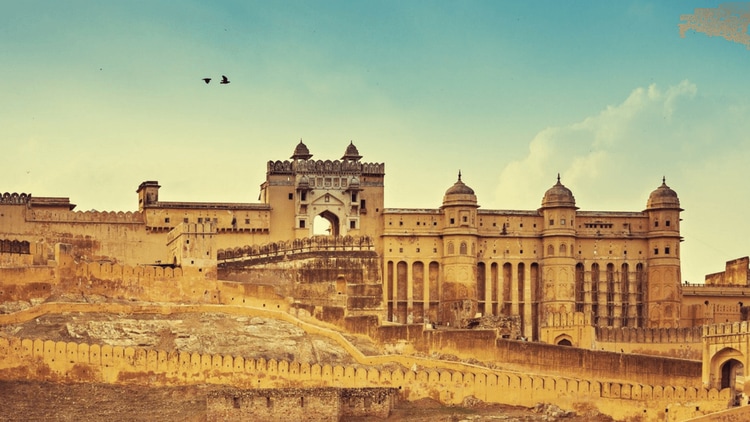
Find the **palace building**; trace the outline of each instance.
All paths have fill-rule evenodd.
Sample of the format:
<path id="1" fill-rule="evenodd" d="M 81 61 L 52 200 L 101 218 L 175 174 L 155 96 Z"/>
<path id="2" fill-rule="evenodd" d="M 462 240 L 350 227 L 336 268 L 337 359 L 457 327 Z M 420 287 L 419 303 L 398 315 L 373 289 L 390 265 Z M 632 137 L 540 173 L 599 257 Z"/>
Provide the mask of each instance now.
<path id="1" fill-rule="evenodd" d="M 541 323 L 551 314 L 581 313 L 592 327 L 677 327 L 691 324 L 681 320 L 680 231 L 680 200 L 664 180 L 647 198 L 645 210 L 619 212 L 578 210 L 572 191 L 562 184 L 560 176 L 544 194 L 537 210 L 483 210 L 473 189 L 463 182 L 460 172 L 455 183 L 446 189 L 441 208 L 399 209 L 384 206 L 385 164 L 364 162 L 355 145 L 350 142 L 340 160 L 316 160 L 301 140 L 288 160 L 268 161 L 266 180 L 261 185 L 259 203 L 160 202 L 158 181 L 144 181 L 138 188 L 138 213 L 76 213 L 68 198 L 37 198 L 25 194 L 4 196 L 2 231 L 19 242 L 27 242 L 32 254 L 43 261 L 55 242 L 72 242 L 80 260 L 116 262 L 131 265 L 154 265 L 222 267 L 219 253 L 240 247 L 312 238 L 316 216 L 329 221 L 331 238 L 364 237 L 371 241 L 380 264 L 381 306 L 371 308 L 385 321 L 396 323 L 428 323 L 456 327 L 465 326 L 467 321 L 480 316 L 518 317 L 523 338 L 539 340 Z M 204 243 L 179 250 L 173 230 L 190 223 L 200 232 Z"/>
<path id="2" fill-rule="evenodd" d="M 665 406 L 685 418 L 719 410 L 745 393 L 743 372 L 750 360 L 750 257 L 727 261 L 725 271 L 707 275 L 704 284 L 681 283 L 681 203 L 664 178 L 645 200 L 645 209 L 632 211 L 579 210 L 573 192 L 558 174 L 533 210 L 482 209 L 480 199 L 459 171 L 454 185 L 447 186 L 439 208 L 386 208 L 385 164 L 364 162 L 356 146 L 350 142 L 340 159 L 317 160 L 301 140 L 287 160 L 269 160 L 258 203 L 161 201 L 159 181 L 143 181 L 137 188 L 138 209 L 134 212 L 79 212 L 67 197 L 38 197 L 25 193 L 0 194 L 0 324 L 8 327 L 49 313 L 65 318 L 72 313 L 192 315 L 218 311 L 242 324 L 269 318 L 287 322 L 305 332 L 334 341 L 357 363 L 352 366 L 297 362 L 294 353 L 283 360 L 269 359 L 257 349 L 245 357 L 169 351 L 0 335 L 0 378 L 15 380 L 20 372 L 38 380 L 139 380 L 150 383 L 156 370 L 167 383 L 212 383 L 269 388 L 312 387 L 387 388 L 411 401 L 431 396 L 455 405 L 471 394 L 489 402 L 533 406 L 537 396 L 573 407 L 584 402 L 621 416 L 646 415 L 644 420 L 662 420 Z M 264 397 L 266 405 L 274 400 L 303 408 L 323 392 L 294 390 L 288 399 Z M 238 413 L 250 401 L 221 396 L 216 403 Z M 376 350 L 364 354 L 351 341 L 364 335 Z M 363 404 L 385 392 L 357 391 Z"/>

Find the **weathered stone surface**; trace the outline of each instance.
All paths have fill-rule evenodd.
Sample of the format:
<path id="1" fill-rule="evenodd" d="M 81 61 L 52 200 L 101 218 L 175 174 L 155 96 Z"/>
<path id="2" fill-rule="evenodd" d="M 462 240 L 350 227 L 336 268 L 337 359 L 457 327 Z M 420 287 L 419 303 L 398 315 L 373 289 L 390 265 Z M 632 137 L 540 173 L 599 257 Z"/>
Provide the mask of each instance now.
<path id="1" fill-rule="evenodd" d="M 39 338 L 56 341 L 69 341 L 108 344 L 114 346 L 137 346 L 168 351 L 177 350 L 194 353 L 260 357 L 267 359 L 307 362 L 352 363 L 351 356 L 338 345 L 324 338 L 308 334 L 300 328 L 279 320 L 256 317 L 240 317 L 223 314 L 185 314 L 167 315 L 122 315 L 104 314 L 46 315 L 22 324 L 13 324 L 0 327 L 1 332 L 22 338 Z"/>

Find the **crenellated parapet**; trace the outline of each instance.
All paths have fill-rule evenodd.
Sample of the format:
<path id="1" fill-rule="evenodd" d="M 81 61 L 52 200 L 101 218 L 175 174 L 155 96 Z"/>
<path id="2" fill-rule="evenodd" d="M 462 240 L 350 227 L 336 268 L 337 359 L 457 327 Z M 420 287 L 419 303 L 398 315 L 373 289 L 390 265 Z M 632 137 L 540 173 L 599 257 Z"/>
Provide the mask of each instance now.
<path id="1" fill-rule="evenodd" d="M 591 317 L 581 312 L 568 312 L 564 313 L 556 312 L 549 312 L 546 319 L 542 324 L 542 327 L 556 327 L 565 328 L 569 327 L 590 326 L 592 325 Z"/>
<path id="2" fill-rule="evenodd" d="M 218 251 L 218 261 L 228 261 L 240 258 L 261 258 L 277 256 L 290 255 L 301 253 L 332 251 L 374 251 L 374 243 L 372 238 L 368 236 L 315 236 L 304 238 L 277 242 L 261 245 L 248 245 L 231 249 L 222 249 Z"/>
<path id="3" fill-rule="evenodd" d="M 362 163 L 358 161 L 354 161 L 346 160 L 342 161 L 336 160 L 310 160 L 284 161 L 278 160 L 276 161 L 268 161 L 267 166 L 267 170 L 268 174 L 293 174 L 297 173 L 336 174 L 360 174 L 381 175 L 385 175 L 385 165 L 382 163 Z"/>
<path id="4" fill-rule="evenodd" d="M 730 335 L 735 335 L 739 334 L 746 335 L 750 334 L 750 322 L 746 321 L 729 323 L 706 325 L 698 328 L 702 329 L 702 335 L 706 337 L 712 337 Z"/>
<path id="5" fill-rule="evenodd" d="M 262 357 L 191 353 L 177 350 L 166 351 L 139 347 L 129 347 L 12 337 L 0 339 L 0 369 L 24 370 L 27 379 L 58 382 L 100 382 L 118 384 L 124 381 L 138 385 L 180 385 L 213 384 L 256 388 L 323 387 L 354 388 L 399 388 L 402 398 L 410 401 L 430 397 L 446 404 L 459 404 L 470 395 L 486 403 L 498 403 L 531 407 L 539 401 L 555 400 L 564 408 L 580 402 L 598 403 L 602 412 L 620 420 L 638 417 L 638 421 L 662 420 L 665 407 L 670 409 L 670 415 L 682 420 L 693 418 L 725 407 L 731 393 L 730 389 L 706 388 L 699 386 L 650 385 L 646 384 L 582 379 L 521 373 L 473 366 L 457 370 L 455 362 L 431 361 L 428 367 L 422 359 L 397 356 L 401 362 L 414 369 L 393 368 L 392 356 L 371 356 L 354 365 L 335 365 L 289 360 L 266 359 Z M 388 362 L 388 367 L 377 367 Z"/>
<path id="6" fill-rule="evenodd" d="M 624 327 L 620 328 L 610 327 L 596 327 L 596 337 L 598 341 L 603 342 L 630 343 L 653 343 L 676 344 L 701 343 L 702 335 L 702 327 L 668 328 L 632 328 Z"/>
<path id="7" fill-rule="evenodd" d="M 28 204 L 31 199 L 31 194 L 21 193 L 12 193 L 6 192 L 0 196 L 0 204 L 9 205 L 23 205 Z"/>
<path id="8" fill-rule="evenodd" d="M 66 223 L 88 223 L 129 224 L 140 224 L 144 223 L 144 218 L 142 212 L 105 211 L 74 211 L 65 212 L 46 210 L 33 210 L 27 214 L 26 220 L 33 222 Z"/>
<path id="9" fill-rule="evenodd" d="M 105 262 L 93 262 L 89 263 L 77 263 L 75 270 L 76 276 L 89 279 L 106 280 L 141 281 L 150 281 L 170 279 L 181 279 L 183 276 L 182 268 L 176 267 L 175 268 L 159 266 L 133 266 L 117 264 Z"/>

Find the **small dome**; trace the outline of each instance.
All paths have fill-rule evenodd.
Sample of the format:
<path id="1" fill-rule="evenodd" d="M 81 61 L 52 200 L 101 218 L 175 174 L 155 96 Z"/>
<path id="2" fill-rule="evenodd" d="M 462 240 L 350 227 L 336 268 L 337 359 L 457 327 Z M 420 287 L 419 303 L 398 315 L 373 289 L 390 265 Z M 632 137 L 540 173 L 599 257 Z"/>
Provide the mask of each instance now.
<path id="1" fill-rule="evenodd" d="M 576 207 L 575 199 L 571 191 L 560 182 L 560 176 L 558 173 L 557 183 L 545 192 L 542 202 L 542 208 L 555 207 Z"/>
<path id="2" fill-rule="evenodd" d="M 453 204 L 451 205 L 460 204 L 467 204 L 465 203 L 477 204 L 477 199 L 474 190 L 462 182 L 461 177 L 461 173 L 459 170 L 458 179 L 445 193 L 443 201 L 443 205 Z"/>
<path id="3" fill-rule="evenodd" d="M 476 193 L 470 187 L 463 183 L 461 179 L 461 174 L 459 170 L 458 178 L 457 182 L 445 192 L 445 195 L 453 195 L 457 194 L 468 195 L 473 195 Z"/>
<path id="4" fill-rule="evenodd" d="M 660 186 L 650 194 L 647 204 L 647 209 L 670 208 L 680 208 L 680 204 L 678 196 L 676 192 L 666 185 L 664 177 L 663 182 L 661 186 Z"/>
<path id="5" fill-rule="evenodd" d="M 300 188 L 309 188 L 309 180 L 307 176 L 306 175 L 302 175 L 300 178 L 298 186 Z"/>
<path id="6" fill-rule="evenodd" d="M 348 185 L 352 188 L 359 188 L 360 184 L 359 178 L 357 176 L 353 176 L 350 181 Z"/>
<path id="7" fill-rule="evenodd" d="M 293 159 L 298 159 L 307 160 L 312 157 L 306 145 L 300 140 L 299 144 L 296 147 L 293 154 L 290 158 Z"/>
<path id="8" fill-rule="evenodd" d="M 344 155 L 341 159 L 344 160 L 350 160 L 357 161 L 361 159 L 362 157 L 359 153 L 356 147 L 351 140 L 349 145 L 348 145 Z"/>

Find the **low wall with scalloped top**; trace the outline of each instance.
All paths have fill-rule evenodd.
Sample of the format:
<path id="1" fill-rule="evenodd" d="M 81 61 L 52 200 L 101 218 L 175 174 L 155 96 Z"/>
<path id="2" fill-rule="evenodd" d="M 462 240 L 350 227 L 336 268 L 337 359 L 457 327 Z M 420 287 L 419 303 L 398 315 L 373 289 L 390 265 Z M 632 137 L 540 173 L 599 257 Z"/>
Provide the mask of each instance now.
<path id="1" fill-rule="evenodd" d="M 497 371 L 466 365 L 463 370 L 452 370 L 456 363 L 447 363 L 446 367 L 424 368 L 419 360 L 412 360 L 411 370 L 391 369 L 360 364 L 346 366 L 235 356 L 216 355 L 92 344 L 12 338 L 0 338 L 0 379 L 20 379 L 57 382 L 96 382 L 116 384 L 163 385 L 222 384 L 248 389 L 265 388 L 281 388 L 344 387 L 348 388 L 389 387 L 400 389 L 403 399 L 434 398 L 446 404 L 459 404 L 467 397 L 472 396 L 486 402 L 531 407 L 540 402 L 553 402 L 566 409 L 594 408 L 617 419 L 663 420 L 665 413 L 682 420 L 726 408 L 729 398 L 729 390 L 616 383 Z M 397 360 L 406 362 L 410 359 L 402 356 Z M 376 360 L 389 361 L 386 356 Z"/>

